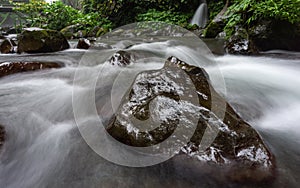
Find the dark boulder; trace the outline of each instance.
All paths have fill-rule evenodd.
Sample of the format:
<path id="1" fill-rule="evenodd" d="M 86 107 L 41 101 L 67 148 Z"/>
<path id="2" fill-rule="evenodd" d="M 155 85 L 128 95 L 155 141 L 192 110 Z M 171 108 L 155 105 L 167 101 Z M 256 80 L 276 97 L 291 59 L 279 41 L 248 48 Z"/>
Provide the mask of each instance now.
<path id="1" fill-rule="evenodd" d="M 90 41 L 87 39 L 82 38 L 80 39 L 79 40 L 76 47 L 79 49 L 89 49 L 91 45 Z"/>
<path id="2" fill-rule="evenodd" d="M 35 28 L 30 28 L 25 30 L 20 34 L 20 35 L 18 39 L 18 53 L 26 52 L 29 53 L 34 53 L 53 52 L 60 51 L 69 48 L 69 44 L 63 34 L 57 31 Z"/>
<path id="3" fill-rule="evenodd" d="M 181 136 L 174 135 L 176 142 L 180 142 L 180 137 L 187 135 L 193 118 L 196 118 L 195 125 L 195 129 L 188 141 L 184 142 L 179 153 L 172 159 L 184 162 L 188 161 L 185 168 L 191 167 L 197 173 L 207 170 L 209 176 L 213 176 L 217 178 L 223 177 L 235 182 L 260 182 L 274 178 L 275 174 L 275 159 L 257 132 L 239 116 L 227 102 L 213 89 L 208 76 L 205 70 L 201 68 L 189 65 L 172 56 L 165 63 L 164 67 L 159 70 L 146 71 L 138 74 L 135 80 L 124 97 L 115 115 L 106 128 L 109 134 L 119 141 L 130 146 L 141 147 L 146 147 L 155 145 L 165 141 L 170 137 L 174 137 L 173 133 L 177 129 L 182 128 Z M 154 127 L 146 122 L 151 119 L 159 125 Z M 204 143 L 210 139 L 213 139 L 208 146 Z M 148 129 L 140 128 L 141 124 L 143 126 L 150 126 Z M 217 134 L 213 137 L 213 130 L 217 129 Z M 211 169 L 202 168 L 203 165 Z M 182 121 L 187 123 L 179 123 Z"/>
<path id="4" fill-rule="evenodd" d="M 235 32 L 235 34 L 230 37 L 226 42 L 225 47 L 225 51 L 230 54 L 247 55 L 258 54 L 258 51 L 252 40 L 250 38 L 246 29 L 240 28 Z"/>
<path id="5" fill-rule="evenodd" d="M 23 72 L 38 70 L 53 68 L 60 68 L 61 66 L 60 64 L 52 62 L 3 62 L 5 63 L 0 63 L 0 77 L 6 76 L 12 74 Z"/>
<path id="6" fill-rule="evenodd" d="M 5 54 L 10 53 L 14 53 L 15 51 L 14 49 L 16 45 L 14 41 L 10 39 L 6 39 L 1 43 L 0 48 L 1 53 Z"/>
<path id="7" fill-rule="evenodd" d="M 299 46 L 300 38 L 300 24 L 292 24 L 286 21 L 274 20 L 276 21 L 264 21 L 260 22 L 254 26 L 249 29 L 249 34 L 253 42 L 257 48 L 261 51 L 265 51 L 275 49 L 287 50 L 292 51 L 300 51 L 300 44 Z"/>

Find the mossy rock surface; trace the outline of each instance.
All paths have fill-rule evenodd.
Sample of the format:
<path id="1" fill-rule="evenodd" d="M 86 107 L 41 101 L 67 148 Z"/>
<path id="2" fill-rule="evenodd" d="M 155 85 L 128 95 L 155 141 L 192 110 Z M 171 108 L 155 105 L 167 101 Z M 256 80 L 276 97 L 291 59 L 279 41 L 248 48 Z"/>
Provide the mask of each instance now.
<path id="1" fill-rule="evenodd" d="M 225 26 L 225 22 L 224 21 L 226 20 L 220 19 L 216 20 L 212 20 L 209 24 L 204 31 L 203 35 L 204 35 L 205 38 L 213 38 L 217 37 L 218 34 L 222 32 Z"/>
<path id="2" fill-rule="evenodd" d="M 22 32 L 18 38 L 18 53 L 24 53 L 22 52 L 31 53 L 37 53 L 54 52 L 64 50 L 69 48 L 70 47 L 68 42 L 64 35 L 61 32 L 57 31 L 44 29 L 34 28 L 28 28 L 30 29 L 26 29 Z"/>

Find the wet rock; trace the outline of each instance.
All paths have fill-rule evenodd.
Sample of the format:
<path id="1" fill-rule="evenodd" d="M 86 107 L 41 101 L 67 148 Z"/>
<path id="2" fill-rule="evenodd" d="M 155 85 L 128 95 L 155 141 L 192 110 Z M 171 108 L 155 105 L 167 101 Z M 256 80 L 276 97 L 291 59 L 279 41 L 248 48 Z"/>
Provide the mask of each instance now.
<path id="1" fill-rule="evenodd" d="M 16 52 L 14 50 L 14 48 L 16 45 L 14 41 L 10 39 L 6 39 L 1 43 L 0 48 L 1 53 L 7 54 L 8 53 L 12 53 Z"/>
<path id="2" fill-rule="evenodd" d="M 82 28 L 87 28 L 83 25 L 79 24 L 74 24 L 76 25 L 71 25 L 66 27 L 61 30 L 61 32 L 66 38 L 70 39 L 87 37 L 87 32 Z"/>
<path id="3" fill-rule="evenodd" d="M 1 149 L 4 143 L 5 139 L 5 131 L 3 126 L 1 124 L 0 126 L 0 149 Z"/>
<path id="4" fill-rule="evenodd" d="M 215 17 L 209 24 L 204 31 L 204 37 L 209 38 L 214 38 L 218 36 L 218 34 L 222 32 L 226 24 L 227 16 L 226 18 L 225 14 L 228 9 L 229 4 L 229 0 L 226 0 L 226 2 L 223 8 Z"/>
<path id="5" fill-rule="evenodd" d="M 265 51 L 275 49 L 287 50 L 292 51 L 300 51 L 300 47 L 299 43 L 300 39 L 300 24 L 292 24 L 288 22 L 276 20 L 277 21 L 264 21 L 260 22 L 254 26 L 249 29 L 249 34 L 253 42 L 260 51 Z"/>
<path id="6" fill-rule="evenodd" d="M 128 65 L 132 62 L 133 58 L 132 58 L 130 53 L 125 51 L 120 50 L 120 51 L 115 52 L 109 60 L 108 60 L 111 65 L 124 66 Z"/>
<path id="7" fill-rule="evenodd" d="M 206 28 L 203 33 L 203 36 L 206 38 L 214 38 L 218 36 L 218 34 L 222 32 L 226 24 L 225 23 L 225 19 L 215 19 L 217 20 L 212 20 Z"/>
<path id="8" fill-rule="evenodd" d="M 3 62 L 5 63 L 0 63 L 0 77 L 6 76 L 12 74 L 23 72 L 38 70 L 53 68 L 59 68 L 62 66 L 57 63 L 51 62 Z"/>
<path id="9" fill-rule="evenodd" d="M 230 54 L 249 55 L 254 54 L 258 54 L 258 51 L 253 42 L 249 37 L 249 36 L 246 30 L 242 28 L 239 28 L 234 35 L 232 35 L 226 43 L 225 46 L 225 51 Z"/>
<path id="10" fill-rule="evenodd" d="M 63 34 L 57 31 L 44 29 L 34 28 L 28 28 L 21 33 L 18 39 L 18 53 L 26 52 L 29 53 L 37 53 L 52 52 L 64 50 L 69 48 L 69 44 Z"/>
<path id="11" fill-rule="evenodd" d="M 91 44 L 89 40 L 87 39 L 82 38 L 80 39 L 79 40 L 77 44 L 77 48 L 80 49 L 86 49 L 90 48 Z"/>
<path id="12" fill-rule="evenodd" d="M 109 29 L 98 26 L 95 26 L 87 35 L 90 37 L 99 37 L 107 33 L 108 31 L 109 33 Z"/>
<path id="13" fill-rule="evenodd" d="M 146 71 L 138 74 L 135 80 L 124 97 L 115 115 L 111 120 L 107 128 L 108 133 L 121 142 L 128 145 L 138 147 L 146 147 L 156 145 L 163 142 L 167 142 L 168 137 L 176 139 L 175 143 L 183 146 L 173 160 L 192 161 L 187 163 L 185 168 L 190 168 L 194 169 L 195 173 L 207 170 L 208 175 L 218 178 L 221 177 L 228 179 L 234 182 L 261 182 L 275 178 L 275 159 L 257 132 L 238 115 L 233 109 L 212 87 L 208 76 L 204 69 L 189 65 L 174 57 L 170 57 L 165 63 L 164 67 L 159 70 Z M 189 131 L 193 131 L 187 142 L 182 141 L 180 138 L 185 138 Z M 180 134 L 174 135 L 175 129 L 181 129 Z M 195 122 L 195 130 L 190 130 L 190 126 Z M 156 122 L 157 125 L 153 126 L 150 122 Z M 208 145 L 204 144 L 207 142 L 211 143 Z"/>

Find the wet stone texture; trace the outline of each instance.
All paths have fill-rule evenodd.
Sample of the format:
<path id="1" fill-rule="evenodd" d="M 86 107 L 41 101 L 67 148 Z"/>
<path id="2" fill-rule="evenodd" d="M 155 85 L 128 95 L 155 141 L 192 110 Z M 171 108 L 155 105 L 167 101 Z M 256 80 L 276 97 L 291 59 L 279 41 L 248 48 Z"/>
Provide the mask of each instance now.
<path id="1" fill-rule="evenodd" d="M 132 59 L 131 54 L 125 51 L 120 50 L 120 51 L 115 52 L 112 56 L 108 61 L 111 65 L 115 65 L 120 66 L 122 67 L 130 64 L 133 58 Z"/>
<path id="2" fill-rule="evenodd" d="M 146 71 L 139 74 L 125 95 L 116 114 L 111 120 L 107 128 L 108 133 L 121 142 L 128 145 L 139 147 L 145 147 L 155 145 L 165 141 L 172 136 L 176 129 L 184 126 L 181 133 L 183 135 L 187 134 L 190 125 L 196 117 L 195 130 L 187 143 L 177 143 L 182 146 L 180 150 L 172 160 L 179 161 L 183 164 L 184 168 L 192 169 L 197 173 L 206 169 L 209 176 L 213 176 L 219 179 L 223 178 L 235 182 L 263 182 L 271 180 L 275 177 L 275 170 L 276 166 L 274 157 L 269 150 L 258 133 L 236 113 L 233 109 L 212 87 L 207 74 L 204 69 L 190 65 L 174 57 L 170 57 L 165 63 L 163 68 L 159 70 Z M 149 118 L 158 124 L 156 127 L 151 125 L 147 128 Z M 207 145 L 204 141 L 208 141 L 211 136 L 211 142 Z M 142 128 L 136 124 L 143 124 Z"/>
<path id="3" fill-rule="evenodd" d="M 0 63 L 0 78 L 4 76 L 6 76 L 12 74 L 23 72 L 38 70 L 53 68 L 60 68 L 61 66 L 60 64 L 52 62 L 2 62 L 4 63 Z"/>
<path id="4" fill-rule="evenodd" d="M 27 28 L 19 35 L 18 40 L 18 53 L 24 53 L 22 52 L 31 53 L 37 53 L 54 52 L 64 50 L 70 48 L 69 44 L 67 40 L 62 33 L 57 31 L 44 29 L 36 28 Z"/>

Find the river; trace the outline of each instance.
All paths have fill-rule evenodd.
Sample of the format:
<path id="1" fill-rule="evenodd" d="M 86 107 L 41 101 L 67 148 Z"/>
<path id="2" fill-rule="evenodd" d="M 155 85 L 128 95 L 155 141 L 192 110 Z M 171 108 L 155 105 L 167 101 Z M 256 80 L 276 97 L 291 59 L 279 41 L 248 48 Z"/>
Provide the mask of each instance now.
<path id="1" fill-rule="evenodd" d="M 176 168 L 181 165 L 171 160 L 155 166 L 140 168 L 123 167 L 112 163 L 97 155 L 86 143 L 82 138 L 75 121 L 72 106 L 72 96 L 74 87 L 81 88 L 85 85 L 74 86 L 73 81 L 75 74 L 79 67 L 82 74 L 80 79 L 86 80 L 87 84 L 90 78 L 99 76 L 99 70 L 103 69 L 103 61 L 116 50 L 112 49 L 98 50 L 78 50 L 73 49 L 60 52 L 41 54 L 0 55 L 0 62 L 13 61 L 50 61 L 59 62 L 65 65 L 63 68 L 12 75 L 0 79 L 0 123 L 6 128 L 7 138 L 0 154 L 0 187 L 10 188 L 79 187 L 197 187 L 251 187 L 255 185 L 232 184 L 234 183 L 221 184 L 215 181 L 205 174 L 197 176 L 193 170 Z M 280 51 L 270 51 L 258 56 L 235 56 L 229 55 L 210 57 L 215 62 L 215 66 L 208 66 L 204 63 L 209 75 L 220 74 L 224 80 L 225 86 L 212 79 L 213 84 L 218 92 L 225 97 L 238 113 L 258 131 L 277 159 L 277 179 L 272 184 L 255 186 L 260 187 L 297 187 L 300 183 L 300 131 L 299 127 L 300 117 L 300 53 Z M 117 47 L 126 45 L 130 47 L 126 50 L 147 58 L 144 60 L 133 65 L 132 69 L 139 70 L 160 69 L 163 65 L 162 57 L 171 55 L 180 56 L 188 60 L 205 62 L 206 60 L 195 54 L 191 55 L 194 50 L 187 48 L 174 48 L 172 41 L 153 43 L 141 43 L 133 46 L 130 40 L 117 43 Z M 107 94 L 106 88 L 101 85 L 96 88 L 96 101 L 101 101 L 103 96 Z M 78 66 L 83 60 L 87 54 L 93 54 L 94 62 L 89 59 L 89 65 Z M 100 78 L 110 80 L 110 74 L 114 74 L 113 68 L 106 68 L 105 73 L 106 77 Z M 165 54 L 157 58 L 148 58 L 158 54 Z"/>

